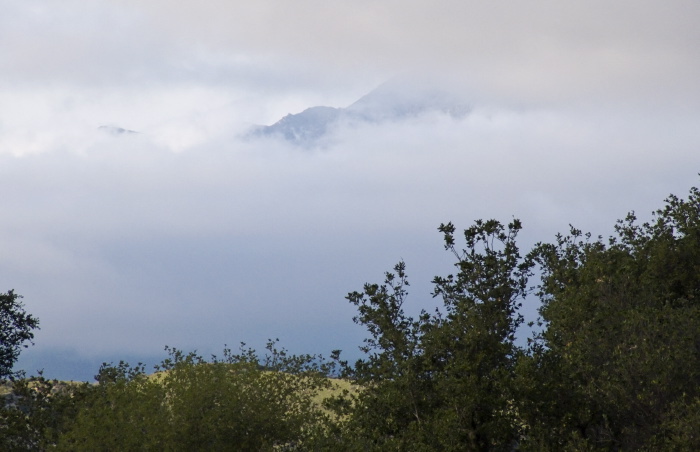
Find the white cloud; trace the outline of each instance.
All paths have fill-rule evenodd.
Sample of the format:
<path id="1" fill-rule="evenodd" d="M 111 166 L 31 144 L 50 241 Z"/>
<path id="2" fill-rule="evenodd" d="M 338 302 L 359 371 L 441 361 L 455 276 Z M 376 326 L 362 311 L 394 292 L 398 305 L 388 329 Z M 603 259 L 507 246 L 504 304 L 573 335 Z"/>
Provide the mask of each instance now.
<path id="1" fill-rule="evenodd" d="M 646 215 L 669 192 L 684 193 L 695 181 L 696 151 L 700 138 L 692 118 L 648 119 L 575 111 L 477 110 L 462 121 L 441 117 L 341 130 L 332 148 L 306 151 L 287 145 L 236 141 L 234 136 L 221 135 L 177 153 L 152 143 L 146 134 L 107 138 L 91 144 L 86 153 L 56 152 L 28 157 L 0 156 L 1 190 L 13 195 L 2 202 L 5 210 L 14 213 L 0 225 L 0 237 L 13 249 L 0 262 L 3 281 L 27 296 L 28 306 L 43 319 L 42 342 L 92 350 L 138 352 L 142 347 L 176 342 L 192 347 L 216 347 L 222 341 L 253 340 L 280 334 L 296 345 L 313 343 L 311 334 L 353 336 L 350 315 L 341 297 L 348 291 L 359 288 L 364 280 L 376 280 L 400 258 L 405 258 L 416 283 L 414 301 L 430 303 L 428 282 L 434 274 L 449 270 L 449 257 L 443 254 L 435 227 L 445 220 L 466 228 L 476 218 L 520 218 L 525 222 L 524 244 L 550 239 L 570 223 L 595 233 L 609 233 L 614 220 L 633 208 Z"/>
<path id="2" fill-rule="evenodd" d="M 77 350 L 79 354 L 151 353 L 166 344 L 217 351 L 224 342 L 258 341 L 277 336 L 300 352 L 354 347 L 358 334 L 342 296 L 367 281 L 377 281 L 400 257 L 406 260 L 413 284 L 412 307 L 429 302 L 430 278 L 452 268 L 435 227 L 446 220 L 465 228 L 476 218 L 523 219 L 523 246 L 567 229 L 569 222 L 595 233 L 610 233 L 613 222 L 632 208 L 646 216 L 670 191 L 681 195 L 697 181 L 699 133 L 697 3 L 687 1 L 566 4 L 544 1 L 517 4 L 502 2 L 319 2 L 130 1 L 0 2 L 0 194 L 0 205 L 7 214 L 0 226 L 0 287 L 15 288 L 42 321 L 36 353 L 52 347 Z M 284 115 L 315 105 L 346 106 L 389 77 L 407 72 L 426 74 L 473 100 L 474 113 L 459 121 L 437 115 L 401 122 L 340 128 L 326 149 L 305 150 L 272 141 L 242 141 L 239 134 L 253 123 L 272 123 Z M 105 123 L 141 133 L 114 137 L 96 129 Z"/>

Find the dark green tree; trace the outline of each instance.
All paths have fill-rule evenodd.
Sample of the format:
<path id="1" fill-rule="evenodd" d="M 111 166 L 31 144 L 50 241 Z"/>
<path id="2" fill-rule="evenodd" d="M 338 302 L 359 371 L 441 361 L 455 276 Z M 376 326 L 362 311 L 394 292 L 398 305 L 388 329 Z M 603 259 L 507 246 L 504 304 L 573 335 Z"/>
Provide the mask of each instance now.
<path id="1" fill-rule="evenodd" d="M 531 450 L 554 450 L 596 448 L 611 450 L 659 450 L 654 444 L 663 444 L 665 449 L 687 444 L 698 441 L 684 434 L 698 418 L 697 400 L 700 395 L 700 192 L 693 187 L 688 198 L 669 197 L 664 208 L 655 212 L 654 221 L 638 224 L 633 213 L 617 224 L 616 235 L 605 242 L 600 237 L 594 240 L 573 228 L 568 236 L 558 236 L 556 244 L 539 244 L 531 255 L 543 271 L 539 292 L 542 302 L 541 313 L 545 328 L 534 343 L 530 356 L 522 359 L 519 371 L 523 391 L 521 413 L 525 416 Z"/>
<path id="2" fill-rule="evenodd" d="M 528 263 L 520 256 L 515 240 L 521 225 L 517 220 L 506 226 L 495 220 L 478 222 L 464 232 L 465 249 L 458 249 L 454 236 L 455 228 L 451 223 L 439 227 L 444 236 L 445 247 L 456 259 L 457 274 L 434 278 L 434 297 L 442 297 L 443 307 L 432 314 L 423 311 L 417 319 L 405 315 L 403 309 L 408 283 L 403 262 L 397 265 L 394 273 L 387 273 L 384 285 L 366 284 L 363 292 L 353 292 L 346 298 L 359 309 L 355 322 L 366 326 L 370 334 L 362 349 L 368 357 L 347 368 L 347 372 L 361 387 L 351 404 L 343 405 L 347 419 L 345 436 L 352 447 L 374 450 L 455 450 L 510 450 L 517 441 L 519 432 L 514 409 L 512 386 L 517 350 L 513 343 L 515 330 L 522 320 L 517 312 L 525 295 L 529 270 Z"/>
<path id="3" fill-rule="evenodd" d="M 509 450 L 517 443 L 519 432 L 514 403 L 513 379 L 518 350 L 514 343 L 516 330 L 523 320 L 518 311 L 527 293 L 527 283 L 530 273 L 529 262 L 521 258 L 515 239 L 522 226 L 517 219 L 506 226 L 495 220 L 478 221 L 464 232 L 465 249 L 457 249 L 452 223 L 439 228 L 444 233 L 445 248 L 455 255 L 458 272 L 445 278 L 435 277 L 435 295 L 442 297 L 446 314 L 438 313 L 423 341 L 434 371 L 439 401 L 435 427 L 443 450 Z"/>
<path id="4" fill-rule="evenodd" d="M 12 371 L 13 367 L 19 356 L 21 349 L 27 347 L 34 337 L 33 330 L 38 328 L 39 324 L 38 319 L 29 314 L 27 314 L 21 301 L 21 296 L 14 293 L 15 291 L 11 290 L 4 294 L 0 294 L 0 379 L 12 378 L 18 375 Z"/>

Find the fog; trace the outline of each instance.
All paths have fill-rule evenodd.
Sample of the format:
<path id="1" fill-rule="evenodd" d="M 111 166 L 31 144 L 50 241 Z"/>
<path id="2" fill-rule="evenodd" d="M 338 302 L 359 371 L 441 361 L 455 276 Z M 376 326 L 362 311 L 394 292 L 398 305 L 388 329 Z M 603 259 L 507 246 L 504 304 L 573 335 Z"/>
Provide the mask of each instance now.
<path id="1" fill-rule="evenodd" d="M 407 309 L 411 314 L 440 302 L 430 296 L 432 277 L 452 271 L 453 258 L 443 250 L 437 225 L 451 220 L 461 230 L 479 218 L 522 219 L 524 226 L 520 242 L 523 251 L 572 225 L 595 234 L 609 235 L 616 220 L 633 209 L 645 220 L 670 192 L 683 196 L 697 181 L 700 139 L 698 97 L 697 4 L 692 2 L 564 5 L 541 1 L 527 8 L 503 3 L 449 2 L 439 8 L 424 2 L 333 5 L 308 0 L 296 4 L 208 2 L 110 1 L 53 3 L 40 1 L 0 2 L 5 12 L 0 22 L 0 201 L 5 213 L 0 228 L 0 289 L 22 293 L 27 310 L 41 319 L 35 346 L 23 352 L 19 367 L 61 378 L 89 379 L 103 360 L 161 360 L 165 344 L 211 354 L 244 341 L 258 348 L 273 337 L 295 352 L 327 353 L 336 348 L 355 358 L 364 332 L 352 323 L 353 310 L 343 296 L 369 282 L 381 282 L 384 273 L 403 258 L 412 284 Z M 379 124 L 340 125 L 318 147 L 302 148 L 281 140 L 244 137 L 253 124 L 272 124 L 285 115 L 318 105 L 346 107 L 380 84 L 397 76 L 413 76 L 468 100 L 473 110 L 461 119 L 432 112 Z M 136 134 L 112 134 L 98 128 L 105 125 L 134 130 Z M 524 308 L 533 317 L 537 305 Z"/>

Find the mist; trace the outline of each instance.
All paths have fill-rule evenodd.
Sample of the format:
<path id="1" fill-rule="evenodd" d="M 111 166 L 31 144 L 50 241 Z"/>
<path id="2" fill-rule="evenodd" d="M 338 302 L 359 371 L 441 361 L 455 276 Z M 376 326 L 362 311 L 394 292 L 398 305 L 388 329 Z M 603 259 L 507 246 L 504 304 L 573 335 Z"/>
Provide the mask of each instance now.
<path id="1" fill-rule="evenodd" d="M 18 367 L 58 378 L 90 379 L 103 360 L 158 361 L 165 345 L 210 354 L 243 341 L 260 349 L 268 338 L 277 338 L 293 352 L 327 354 L 335 348 L 354 358 L 365 332 L 352 323 L 353 309 L 343 297 L 367 282 L 378 282 L 400 259 L 406 262 L 411 288 L 407 309 L 412 314 L 440 303 L 430 295 L 432 277 L 452 272 L 453 258 L 444 250 L 437 226 L 450 220 L 461 230 L 477 219 L 522 220 L 521 250 L 569 231 L 569 224 L 595 235 L 611 235 L 615 221 L 633 209 L 643 221 L 672 193 L 682 195 L 698 181 L 699 115 L 697 2 L 555 5 L 543 0 L 526 6 L 469 2 L 438 7 L 418 0 L 399 7 L 390 2 L 331 6 L 310 0 L 292 5 L 138 1 L 62 2 L 34 1 L 1 3 L 6 12 L 0 20 L 0 203 L 5 213 L 0 228 L 0 289 L 23 294 L 26 309 L 42 321 L 33 347 L 23 351 Z M 247 132 L 313 106 L 345 107 L 395 77 L 409 77 L 470 103 L 470 113 L 458 118 L 435 111 L 377 123 L 337 124 L 317 146 L 302 147 L 278 138 L 251 139 Z M 100 126 L 128 129 L 138 133 L 114 134 Z M 536 302 L 527 303 L 527 316 L 536 316 Z"/>

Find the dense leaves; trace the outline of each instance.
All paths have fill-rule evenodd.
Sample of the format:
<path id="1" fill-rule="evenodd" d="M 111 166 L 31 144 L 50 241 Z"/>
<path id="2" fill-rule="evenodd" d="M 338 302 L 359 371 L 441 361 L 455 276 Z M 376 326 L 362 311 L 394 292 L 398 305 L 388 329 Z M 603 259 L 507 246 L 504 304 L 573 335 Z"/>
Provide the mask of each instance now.
<path id="1" fill-rule="evenodd" d="M 567 236 L 557 236 L 555 243 L 541 243 L 522 258 L 514 241 L 521 225 L 517 220 L 506 227 L 497 221 L 478 221 L 464 232 L 465 249 L 458 250 L 453 224 L 441 225 L 446 247 L 456 257 L 457 274 L 435 278 L 435 295 L 443 298 L 443 309 L 412 319 L 401 310 L 408 284 L 404 263 L 400 263 L 381 285 L 366 285 L 362 293 L 354 292 L 347 297 L 361 313 L 354 321 L 365 325 L 371 335 L 363 349 L 369 355 L 346 370 L 364 388 L 347 409 L 347 446 L 368 450 L 652 450 L 665 449 L 696 450 L 700 441 L 700 270 L 700 192 L 694 187 L 686 200 L 671 196 L 650 223 L 638 224 L 633 213 L 617 224 L 615 237 L 593 239 L 573 227 Z M 514 336 L 522 320 L 517 310 L 528 295 L 528 278 L 535 272 L 541 277 L 532 294 L 541 300 L 539 331 L 525 349 L 514 346 Z"/>
<path id="2" fill-rule="evenodd" d="M 647 447 L 656 442 L 676 441 L 669 435 L 685 422 L 697 421 L 696 400 L 700 393 L 700 193 L 694 187 L 686 201 L 671 195 L 664 208 L 656 212 L 654 221 L 638 225 L 633 213 L 615 227 L 617 234 L 605 243 L 601 238 L 594 240 L 573 228 L 567 237 L 559 236 L 556 244 L 539 244 L 530 256 L 540 264 L 543 276 L 539 289 L 543 304 L 541 311 L 546 326 L 528 357 L 523 360 L 523 378 L 530 392 L 522 399 L 535 448 L 556 450 L 574 438 L 590 447 L 631 450 Z"/>
<path id="3" fill-rule="evenodd" d="M 408 283 L 403 262 L 396 265 L 394 273 L 387 273 L 384 285 L 365 285 L 364 291 L 349 293 L 348 300 L 357 306 L 360 314 L 355 321 L 366 326 L 371 336 L 363 349 L 369 356 L 346 368 L 347 373 L 364 388 L 356 397 L 348 415 L 346 447 L 386 450 L 507 450 L 513 447 L 517 434 L 512 418 L 514 372 L 516 355 L 514 333 L 521 320 L 516 313 L 525 294 L 529 267 L 520 256 L 514 240 L 522 225 L 517 220 L 506 226 L 494 220 L 475 224 L 464 232 L 466 249 L 456 249 L 453 224 L 440 225 L 446 247 L 456 258 L 457 274 L 434 278 L 434 296 L 442 298 L 443 308 L 432 314 L 424 312 L 416 320 L 405 315 L 402 306 L 406 296 Z"/>
<path id="4" fill-rule="evenodd" d="M 287 356 L 285 350 L 277 350 L 271 342 L 268 355 L 262 360 L 251 350 L 235 355 L 226 349 L 223 359 L 206 360 L 196 355 L 169 349 L 170 357 L 162 363 L 157 374 L 147 375 L 140 366 L 132 368 L 122 362 L 119 366 L 104 365 L 97 377 L 98 384 L 85 400 L 74 422 L 59 439 L 58 450 L 271 450 L 282 447 L 290 449 L 308 442 L 327 415 L 313 398 L 331 383 L 325 376 L 326 369 L 318 365 L 314 356 Z"/>
<path id="5" fill-rule="evenodd" d="M 19 356 L 21 349 L 26 346 L 27 342 L 31 343 L 34 336 L 33 330 L 37 328 L 39 324 L 38 319 L 25 312 L 23 305 L 20 300 L 21 297 L 11 290 L 4 294 L 0 294 L 0 380 L 5 378 L 17 376 L 12 371 L 13 366 Z"/>

